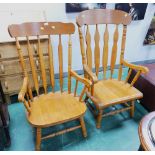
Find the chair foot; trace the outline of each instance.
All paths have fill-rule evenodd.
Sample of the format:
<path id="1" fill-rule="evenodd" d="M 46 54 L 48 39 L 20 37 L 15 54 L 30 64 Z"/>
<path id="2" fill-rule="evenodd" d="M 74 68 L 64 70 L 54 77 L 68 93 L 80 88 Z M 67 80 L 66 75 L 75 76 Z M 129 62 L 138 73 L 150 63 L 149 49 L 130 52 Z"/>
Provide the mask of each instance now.
<path id="1" fill-rule="evenodd" d="M 131 105 L 130 116 L 132 118 L 134 117 L 134 113 L 135 103 L 134 105 L 135 101 L 131 101 Z"/>
<path id="2" fill-rule="evenodd" d="M 37 128 L 36 131 L 36 151 L 40 151 L 41 139 L 41 128 Z"/>
<path id="3" fill-rule="evenodd" d="M 80 119 L 80 122 L 82 130 L 83 137 L 87 137 L 87 131 L 85 125 L 84 118 L 82 116 Z"/>
<path id="4" fill-rule="evenodd" d="M 99 128 L 97 129 L 101 128 L 102 115 L 102 112 L 104 111 L 100 110 L 99 111 L 97 118 L 97 121 L 96 128 Z"/>

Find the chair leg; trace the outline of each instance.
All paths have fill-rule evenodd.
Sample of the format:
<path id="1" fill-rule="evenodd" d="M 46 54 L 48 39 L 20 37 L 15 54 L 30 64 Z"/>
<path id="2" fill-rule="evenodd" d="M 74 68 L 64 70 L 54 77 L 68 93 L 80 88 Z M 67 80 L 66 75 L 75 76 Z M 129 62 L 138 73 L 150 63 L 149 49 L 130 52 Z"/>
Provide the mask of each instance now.
<path id="1" fill-rule="evenodd" d="M 36 151 L 40 151 L 41 139 L 41 128 L 37 128 L 36 131 Z"/>
<path id="2" fill-rule="evenodd" d="M 131 101 L 131 105 L 130 116 L 132 118 L 134 117 L 134 113 L 135 103 L 134 105 L 135 101 Z"/>
<path id="3" fill-rule="evenodd" d="M 100 128 L 101 127 L 102 115 L 103 110 L 99 110 L 98 116 L 97 117 L 97 121 L 96 128 Z"/>
<path id="4" fill-rule="evenodd" d="M 80 122 L 82 130 L 82 133 L 84 137 L 87 137 L 87 131 L 85 125 L 84 118 L 82 117 L 84 116 L 80 117 Z"/>

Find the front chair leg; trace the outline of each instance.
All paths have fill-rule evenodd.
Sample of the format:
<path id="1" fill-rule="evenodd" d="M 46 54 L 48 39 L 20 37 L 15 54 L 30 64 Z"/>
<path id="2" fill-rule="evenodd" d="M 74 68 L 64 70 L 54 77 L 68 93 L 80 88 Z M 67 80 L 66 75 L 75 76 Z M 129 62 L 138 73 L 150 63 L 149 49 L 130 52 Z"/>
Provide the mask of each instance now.
<path id="1" fill-rule="evenodd" d="M 82 133 L 84 137 L 87 137 L 87 131 L 85 125 L 84 118 L 82 117 L 84 116 L 80 117 L 80 120 L 79 118 L 82 130 Z"/>
<path id="2" fill-rule="evenodd" d="M 36 151 L 40 151 L 41 137 L 41 128 L 37 128 L 36 131 Z"/>
<path id="3" fill-rule="evenodd" d="M 134 113 L 135 103 L 134 105 L 135 101 L 131 101 L 131 105 L 130 116 L 132 118 L 134 117 Z"/>
<path id="4" fill-rule="evenodd" d="M 103 110 L 99 110 L 98 116 L 97 117 L 97 121 L 96 128 L 100 128 L 101 127 L 102 115 Z"/>

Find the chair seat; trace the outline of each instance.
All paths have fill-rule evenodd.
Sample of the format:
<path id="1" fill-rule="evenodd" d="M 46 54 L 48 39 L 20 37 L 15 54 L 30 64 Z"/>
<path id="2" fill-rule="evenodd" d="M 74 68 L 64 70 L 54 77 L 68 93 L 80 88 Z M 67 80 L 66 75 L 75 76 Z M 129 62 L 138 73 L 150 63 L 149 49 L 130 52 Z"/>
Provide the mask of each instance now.
<path id="1" fill-rule="evenodd" d="M 81 116 L 85 113 L 86 109 L 84 102 L 79 102 L 78 97 L 74 97 L 73 94 L 69 94 L 66 92 L 62 93 L 58 92 L 57 93 L 53 93 L 43 94 L 38 97 L 35 97 L 33 103 L 32 101 L 31 109 L 31 113 L 32 114 L 28 115 L 27 114 L 28 120 L 33 126 L 47 127 L 51 125 L 54 125 L 69 121 L 69 120 L 73 120 L 80 117 Z"/>
<path id="2" fill-rule="evenodd" d="M 97 103 L 100 103 L 100 106 L 107 107 L 107 106 L 119 103 L 122 103 L 136 99 L 139 99 L 143 97 L 143 94 L 138 90 L 134 87 L 130 87 L 130 84 L 126 83 L 125 85 L 124 81 L 119 81 L 115 79 L 109 79 L 105 80 L 102 80 L 95 84 L 94 87 L 94 96 L 99 102 Z"/>

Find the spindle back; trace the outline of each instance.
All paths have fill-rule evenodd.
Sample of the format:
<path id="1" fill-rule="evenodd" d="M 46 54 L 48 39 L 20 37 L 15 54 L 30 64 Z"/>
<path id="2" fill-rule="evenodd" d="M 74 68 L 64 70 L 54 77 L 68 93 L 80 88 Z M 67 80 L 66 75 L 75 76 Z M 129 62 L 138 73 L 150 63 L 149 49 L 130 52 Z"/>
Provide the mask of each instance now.
<path id="1" fill-rule="evenodd" d="M 21 24 L 11 25 L 8 28 L 9 33 L 11 37 L 15 38 L 16 42 L 17 50 L 18 52 L 21 65 L 24 75 L 25 76 L 29 77 L 26 66 L 24 57 L 23 56 L 22 52 L 22 48 L 20 44 L 19 38 L 24 37 L 27 41 L 27 47 L 29 60 L 32 72 L 32 74 L 34 85 L 35 90 L 38 96 L 40 94 L 39 89 L 38 73 L 36 69 L 36 66 L 34 58 L 34 54 L 32 49 L 31 40 L 32 37 L 37 40 L 37 52 L 38 54 L 40 67 L 42 82 L 44 93 L 47 93 L 47 77 L 45 65 L 45 61 L 42 49 L 41 41 L 42 37 L 44 37 L 48 39 L 48 43 L 47 47 L 48 53 L 49 69 L 50 79 L 50 83 L 52 87 L 52 91 L 54 92 L 55 82 L 54 69 L 54 65 L 53 61 L 54 61 L 53 51 L 51 39 L 52 35 L 57 35 L 59 40 L 58 47 L 59 75 L 60 89 L 62 93 L 63 91 L 63 50 L 62 39 L 62 35 L 68 35 L 69 39 L 68 40 L 68 76 L 68 90 L 70 93 L 71 87 L 71 76 L 70 78 L 71 63 L 72 49 L 71 34 L 73 34 L 75 30 L 75 28 L 74 24 L 70 23 L 52 22 L 33 22 L 29 23 L 25 23 Z"/>
<path id="2" fill-rule="evenodd" d="M 117 10 L 105 9 L 97 9 L 93 10 L 88 10 L 81 12 L 78 16 L 76 20 L 78 27 L 80 42 L 82 61 L 83 65 L 86 63 L 91 70 L 95 64 L 95 71 L 97 76 L 98 76 L 100 65 L 100 59 L 102 59 L 103 74 L 103 78 L 106 79 L 106 74 L 108 63 L 109 51 L 110 53 L 109 46 L 109 33 L 108 28 L 109 24 L 113 24 L 116 25 L 113 37 L 113 43 L 110 62 L 111 77 L 111 79 L 113 75 L 116 62 L 119 36 L 119 31 L 118 29 L 119 25 L 123 25 L 123 29 L 121 46 L 120 61 L 120 67 L 118 77 L 118 79 L 120 79 L 122 75 L 121 70 L 122 72 L 122 67 L 121 60 L 124 56 L 124 54 L 126 38 L 127 25 L 131 23 L 131 18 L 126 12 Z M 93 63 L 92 56 L 92 50 L 91 43 L 92 43 L 90 30 L 89 29 L 90 25 L 94 25 L 95 27 L 94 40 L 94 63 Z M 103 36 L 103 47 L 100 47 L 100 41 L 101 35 L 98 28 L 100 24 L 105 25 L 105 30 Z M 86 33 L 85 35 L 82 29 L 86 24 Z M 101 57 L 101 54 L 101 50 L 103 50 L 103 53 Z M 86 47 L 85 49 L 85 45 L 86 43 Z"/>

